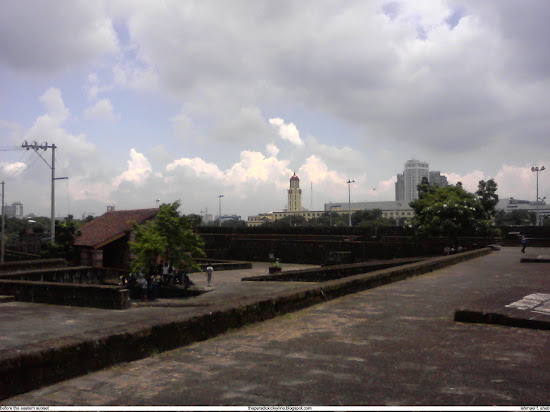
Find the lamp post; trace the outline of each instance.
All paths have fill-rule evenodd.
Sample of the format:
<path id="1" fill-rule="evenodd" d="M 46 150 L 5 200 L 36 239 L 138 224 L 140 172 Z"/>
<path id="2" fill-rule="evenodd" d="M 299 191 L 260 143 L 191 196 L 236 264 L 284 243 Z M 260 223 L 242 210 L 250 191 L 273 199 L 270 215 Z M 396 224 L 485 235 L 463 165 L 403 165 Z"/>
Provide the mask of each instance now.
<path id="1" fill-rule="evenodd" d="M 539 200 L 538 189 L 539 175 L 539 171 L 541 171 L 545 170 L 545 166 L 541 166 L 540 169 L 537 165 L 536 167 L 531 167 L 531 171 L 536 173 L 536 226 L 540 225 L 539 224 Z"/>
<path id="2" fill-rule="evenodd" d="M 221 228 L 221 198 L 225 197 L 223 196 L 225 195 L 221 194 L 217 197 L 219 198 L 219 225 Z"/>
<path id="3" fill-rule="evenodd" d="M 349 221 L 349 227 L 353 226 L 352 225 L 351 220 L 351 183 L 355 183 L 355 179 L 351 179 L 347 181 L 348 187 L 348 203 Z"/>

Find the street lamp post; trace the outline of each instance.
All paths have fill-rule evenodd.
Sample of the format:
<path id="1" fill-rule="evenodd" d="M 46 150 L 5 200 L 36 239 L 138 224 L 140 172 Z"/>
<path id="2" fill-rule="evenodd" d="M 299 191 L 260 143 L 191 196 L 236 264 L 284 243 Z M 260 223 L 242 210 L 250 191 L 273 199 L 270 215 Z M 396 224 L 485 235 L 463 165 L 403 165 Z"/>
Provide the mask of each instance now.
<path id="1" fill-rule="evenodd" d="M 545 166 L 541 166 L 540 169 L 537 165 L 536 167 L 531 167 L 531 171 L 536 173 L 536 226 L 540 225 L 539 224 L 539 198 L 538 191 L 539 175 L 539 171 L 541 171 L 545 170 Z"/>
<path id="2" fill-rule="evenodd" d="M 349 227 L 353 226 L 352 225 L 351 220 L 351 183 L 355 183 L 355 179 L 351 179 L 347 181 L 348 187 L 348 203 L 349 221 Z"/>
<path id="3" fill-rule="evenodd" d="M 219 225 L 221 228 L 221 198 L 225 197 L 223 196 L 225 195 L 221 194 L 217 197 L 219 198 Z"/>

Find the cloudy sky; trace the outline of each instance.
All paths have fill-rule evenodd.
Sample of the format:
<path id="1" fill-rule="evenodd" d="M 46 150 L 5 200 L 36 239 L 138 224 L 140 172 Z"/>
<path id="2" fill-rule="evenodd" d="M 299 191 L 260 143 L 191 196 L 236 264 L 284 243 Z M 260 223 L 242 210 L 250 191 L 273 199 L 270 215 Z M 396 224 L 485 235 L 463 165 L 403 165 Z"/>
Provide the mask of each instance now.
<path id="1" fill-rule="evenodd" d="M 21 200 L 27 213 L 50 215 L 50 168 L 36 153 L 19 149 L 23 141 L 56 144 L 56 176 L 70 179 L 56 181 L 56 215 L 102 214 L 110 204 L 118 209 L 155 207 L 156 202 L 182 201 L 182 213 L 218 213 L 218 195 L 223 193 L 222 214 L 248 215 L 285 209 L 290 176 L 295 171 L 300 178 L 305 209 L 322 210 L 324 203 L 348 201 L 347 179 L 354 179 L 352 201 L 394 200 L 394 180 L 409 158 L 422 160 L 473 192 L 480 179 L 496 178 L 500 196 L 535 200 L 536 178 L 530 166 L 549 166 L 539 177 L 539 197 L 550 195 L 550 2 L 537 0 L 325 1 L 321 0 L 241 1 L 127 0 L 53 1 L 0 0 L 0 179 L 5 181 L 6 204 Z M 39 152 L 50 163 L 51 152 Z"/>

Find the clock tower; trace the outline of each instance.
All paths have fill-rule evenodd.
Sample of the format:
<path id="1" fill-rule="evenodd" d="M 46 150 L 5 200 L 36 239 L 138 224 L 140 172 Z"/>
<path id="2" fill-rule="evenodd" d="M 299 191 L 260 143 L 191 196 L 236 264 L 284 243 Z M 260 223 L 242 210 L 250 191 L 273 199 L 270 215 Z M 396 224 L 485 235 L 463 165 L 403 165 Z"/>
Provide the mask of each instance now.
<path id="1" fill-rule="evenodd" d="M 290 180 L 290 187 L 288 191 L 288 211 L 293 212 L 302 211 L 301 200 L 301 194 L 302 192 L 299 186 L 299 180 L 298 176 L 294 173 Z"/>

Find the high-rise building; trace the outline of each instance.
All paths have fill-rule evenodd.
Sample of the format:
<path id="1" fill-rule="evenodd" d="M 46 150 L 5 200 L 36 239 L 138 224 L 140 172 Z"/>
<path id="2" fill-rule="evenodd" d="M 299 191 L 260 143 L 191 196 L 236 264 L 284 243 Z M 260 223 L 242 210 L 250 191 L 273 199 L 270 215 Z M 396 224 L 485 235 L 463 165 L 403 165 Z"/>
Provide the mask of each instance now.
<path id="1" fill-rule="evenodd" d="M 3 212 L 6 217 L 13 217 L 22 218 L 23 216 L 23 204 L 20 202 L 16 202 L 11 205 L 12 206 L 4 205 L 3 208 Z"/>
<path id="2" fill-rule="evenodd" d="M 440 171 L 429 171 L 429 175 L 428 180 L 429 178 L 429 183 L 431 186 L 446 187 L 448 186 L 448 181 L 446 176 L 442 175 L 441 175 Z"/>
<path id="3" fill-rule="evenodd" d="M 298 176 L 294 173 L 290 180 L 290 187 L 288 191 L 288 211 L 293 212 L 302 211 L 301 198 L 301 190 L 299 186 L 299 180 Z"/>
<path id="4" fill-rule="evenodd" d="M 417 187 L 421 182 L 424 177 L 428 179 L 429 184 L 440 187 L 447 187 L 448 185 L 447 176 L 441 175 L 440 171 L 429 171 L 429 163 L 411 159 L 406 162 L 403 174 L 397 174 L 397 177 L 395 185 L 395 200 L 408 203 L 418 198 L 418 192 Z"/>
<path id="5" fill-rule="evenodd" d="M 404 201 L 405 197 L 405 190 L 404 175 L 402 174 L 397 174 L 397 180 L 395 184 L 395 200 L 398 201 Z"/>
<path id="6" fill-rule="evenodd" d="M 421 182 L 423 177 L 429 179 L 429 167 L 428 163 L 414 159 L 410 160 L 405 163 L 404 178 L 404 191 L 405 193 L 404 200 L 408 203 L 418 198 L 418 192 L 417 187 Z"/>

